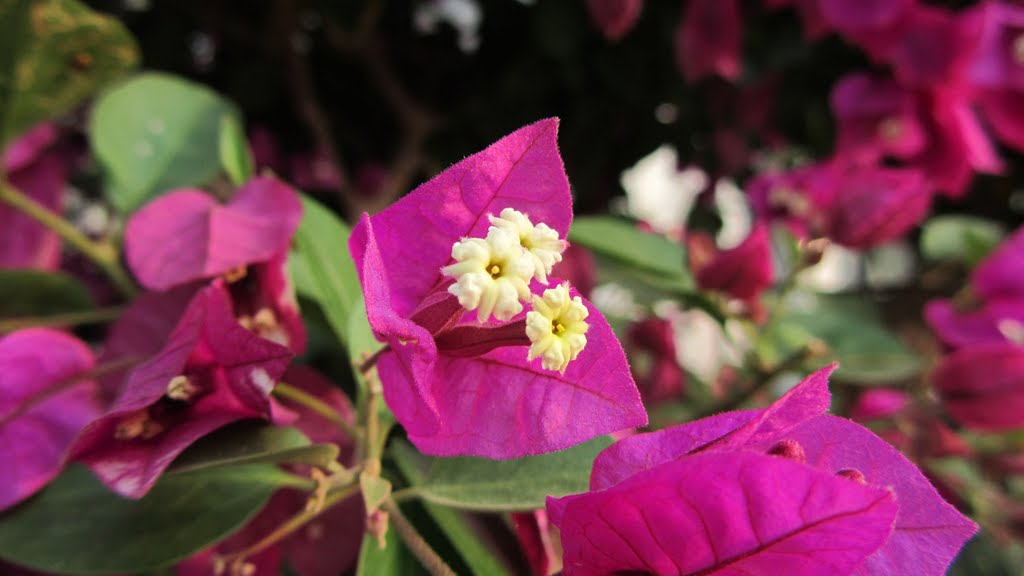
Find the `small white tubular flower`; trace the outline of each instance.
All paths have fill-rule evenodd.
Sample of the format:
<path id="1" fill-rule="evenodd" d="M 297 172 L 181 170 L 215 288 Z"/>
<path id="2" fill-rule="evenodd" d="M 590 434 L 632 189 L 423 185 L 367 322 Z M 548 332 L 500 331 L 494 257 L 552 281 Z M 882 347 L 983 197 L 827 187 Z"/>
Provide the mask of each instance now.
<path id="1" fill-rule="evenodd" d="M 442 274 L 456 279 L 456 283 L 450 286 L 448 291 L 457 297 L 461 305 L 468 310 L 477 310 L 477 320 L 484 323 L 492 314 L 500 321 L 508 320 L 523 310 L 520 300 L 527 300 L 530 296 L 529 283 L 533 275 L 532 262 L 525 257 L 517 238 L 503 230 L 491 228 L 486 239 L 467 238 L 453 245 L 452 256 L 457 262 L 441 269 Z"/>
<path id="2" fill-rule="evenodd" d="M 533 224 L 527 215 L 512 208 L 504 208 L 499 216 L 489 215 L 489 219 L 493 229 L 505 230 L 517 237 L 534 266 L 534 274 L 541 283 L 547 284 L 547 274 L 550 274 L 554 265 L 562 260 L 562 254 L 567 246 L 567 242 L 559 238 L 558 232 L 544 223 Z"/>
<path id="3" fill-rule="evenodd" d="M 579 296 L 570 299 L 567 282 L 553 288 L 545 290 L 542 297 L 533 295 L 533 310 L 526 314 L 526 333 L 531 342 L 528 354 L 528 361 L 541 356 L 543 368 L 564 373 L 570 362 L 576 358 L 586 345 L 587 340 L 585 335 L 589 327 L 586 321 L 589 313 Z"/>

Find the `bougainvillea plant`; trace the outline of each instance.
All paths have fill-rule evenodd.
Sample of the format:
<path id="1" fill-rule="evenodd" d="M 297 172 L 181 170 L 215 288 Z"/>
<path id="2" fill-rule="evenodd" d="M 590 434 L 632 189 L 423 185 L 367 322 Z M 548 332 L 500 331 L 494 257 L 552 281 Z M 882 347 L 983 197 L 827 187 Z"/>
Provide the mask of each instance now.
<path id="1" fill-rule="evenodd" d="M 366 0 L 335 9 L 307 0 L 275 0 L 250 6 L 64 0 L 0 0 L 0 573 L 212 576 L 737 574 L 1018 574 L 1024 564 L 1024 234 L 1018 165 L 1023 139 L 1024 8 L 1010 2 L 713 0 L 480 3 L 472 0 L 393 3 Z"/>

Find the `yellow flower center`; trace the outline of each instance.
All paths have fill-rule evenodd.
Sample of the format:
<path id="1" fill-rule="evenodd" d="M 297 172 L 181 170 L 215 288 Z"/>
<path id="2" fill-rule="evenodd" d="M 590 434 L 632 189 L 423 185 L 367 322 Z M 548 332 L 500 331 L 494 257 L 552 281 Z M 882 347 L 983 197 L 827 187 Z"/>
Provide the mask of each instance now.
<path id="1" fill-rule="evenodd" d="M 587 342 L 585 334 L 590 326 L 585 321 L 589 313 L 579 296 L 571 297 L 568 288 L 568 284 L 561 284 L 554 288 L 545 290 L 542 296 L 533 296 L 533 310 L 526 314 L 526 333 L 531 342 L 528 354 L 528 361 L 540 357 L 545 369 L 558 371 L 564 373 L 570 362 L 578 357 L 579 353 L 585 348 Z"/>
<path id="2" fill-rule="evenodd" d="M 191 400 L 199 390 L 198 386 L 192 383 L 188 377 L 183 375 L 177 375 L 169 381 L 165 395 L 172 400 L 185 401 Z"/>

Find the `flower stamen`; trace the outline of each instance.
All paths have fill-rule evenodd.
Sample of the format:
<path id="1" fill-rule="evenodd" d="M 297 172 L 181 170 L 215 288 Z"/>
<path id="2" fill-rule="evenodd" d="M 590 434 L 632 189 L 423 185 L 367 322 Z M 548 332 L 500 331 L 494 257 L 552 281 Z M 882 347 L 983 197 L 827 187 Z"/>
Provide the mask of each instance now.
<path id="1" fill-rule="evenodd" d="M 590 314 L 579 296 L 571 297 L 567 282 L 550 289 L 545 290 L 542 296 L 533 296 L 533 310 L 526 314 L 526 333 L 532 344 L 528 352 L 528 361 L 540 357 L 544 368 L 564 373 L 570 362 L 576 359 L 587 343 L 585 335 L 589 327 L 585 320 Z"/>

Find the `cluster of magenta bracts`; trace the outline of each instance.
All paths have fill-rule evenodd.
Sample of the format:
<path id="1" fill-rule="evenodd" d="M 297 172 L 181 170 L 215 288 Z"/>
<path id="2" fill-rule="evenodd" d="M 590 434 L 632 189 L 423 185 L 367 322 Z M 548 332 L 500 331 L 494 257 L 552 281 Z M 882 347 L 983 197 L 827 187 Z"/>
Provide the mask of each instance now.
<path id="1" fill-rule="evenodd" d="M 148 288 L 111 328 L 98 362 L 84 344 L 64 333 L 43 329 L 22 330 L 0 340 L 0 364 L 17 394 L 4 395 L 5 435 L 33 439 L 28 454 L 19 442 L 4 444 L 6 460 L 19 462 L 15 478 L 4 484 L 2 507 L 12 506 L 39 490 L 71 460 L 85 463 L 113 490 L 132 499 L 145 495 L 176 456 L 199 438 L 228 423 L 249 418 L 296 425 L 312 439 L 350 445 L 334 428 L 307 410 L 278 404 L 269 393 L 282 379 L 325 400 L 351 421 L 353 411 L 339 391 L 307 369 L 288 368 L 291 357 L 306 346 L 302 323 L 282 265 L 302 211 L 295 191 L 271 177 L 259 177 L 243 185 L 226 205 L 198 190 L 178 190 L 153 201 L 128 220 L 125 237 L 126 259 L 139 282 Z M 723 569 L 819 573 L 828 566 L 839 572 L 940 574 L 977 527 L 944 502 L 916 467 L 883 440 L 851 421 L 825 415 L 829 402 L 826 369 L 814 375 L 767 409 L 728 413 L 657 432 L 626 437 L 597 457 L 589 493 L 549 500 L 549 519 L 560 528 L 566 574 L 635 571 L 703 573 Z M 561 371 L 528 354 L 524 310 L 501 322 L 466 310 L 449 290 L 453 246 L 467 238 L 485 238 L 493 216 L 510 207 L 565 237 L 572 219 L 570 190 L 556 144 L 557 121 L 547 120 L 521 129 L 443 172 L 380 214 L 362 218 L 349 243 L 364 290 L 370 324 L 386 347 L 376 358 L 384 398 L 413 443 L 426 454 L 511 458 L 563 449 L 596 436 L 645 425 L 648 418 L 621 347 L 602 315 L 587 301 L 587 346 Z M 315 525 L 250 559 L 255 568 L 271 574 L 284 556 L 300 574 L 343 569 L 354 557 L 355 549 L 339 549 L 337 542 L 357 542 L 365 520 L 358 498 L 321 516 Z M 693 263 L 700 286 L 752 303 L 772 283 L 767 230 L 758 225 L 744 243 Z M 215 557 L 246 546 L 303 506 L 303 496 L 282 491 L 242 532 L 180 565 L 181 574 L 208 573 Z M 1000 251 L 975 274 L 984 285 L 1021 286 L 999 268 Z M 640 343 L 661 356 L 671 350 L 665 334 L 653 325 Z M 567 252 L 565 274 L 584 278 Z M 553 269 L 546 285 L 562 285 L 560 264 Z M 534 277 L 530 291 L 539 295 L 545 288 Z M 662 368 L 665 379 L 683 377 Z"/>
<path id="2" fill-rule="evenodd" d="M 959 12 L 915 0 L 766 0 L 744 5 L 752 12 L 793 7 L 799 12 L 807 41 L 813 42 L 833 33 L 862 51 L 876 66 L 873 70 L 849 73 L 834 84 L 830 101 L 838 134 L 830 157 L 798 168 L 764 172 L 746 187 L 761 218 L 784 221 L 797 235 L 826 236 L 847 247 L 868 248 L 899 238 L 925 218 L 935 195 L 962 198 L 975 172 L 1000 173 L 1006 169 L 993 140 L 1020 152 L 1024 145 L 1024 7 L 1007 2 L 984 1 Z M 688 0 L 676 33 L 677 63 L 689 83 L 713 76 L 736 81 L 743 71 L 742 55 L 743 17 L 739 0 Z M 643 0 L 590 0 L 587 5 L 597 25 L 612 42 L 626 35 L 642 12 Z M 776 82 L 764 78 L 736 108 L 737 123 L 776 145 L 783 138 L 762 119 Z M 722 129 L 715 137 L 717 151 L 727 168 L 744 169 L 750 165 L 750 156 L 734 150 L 743 136 Z"/>

